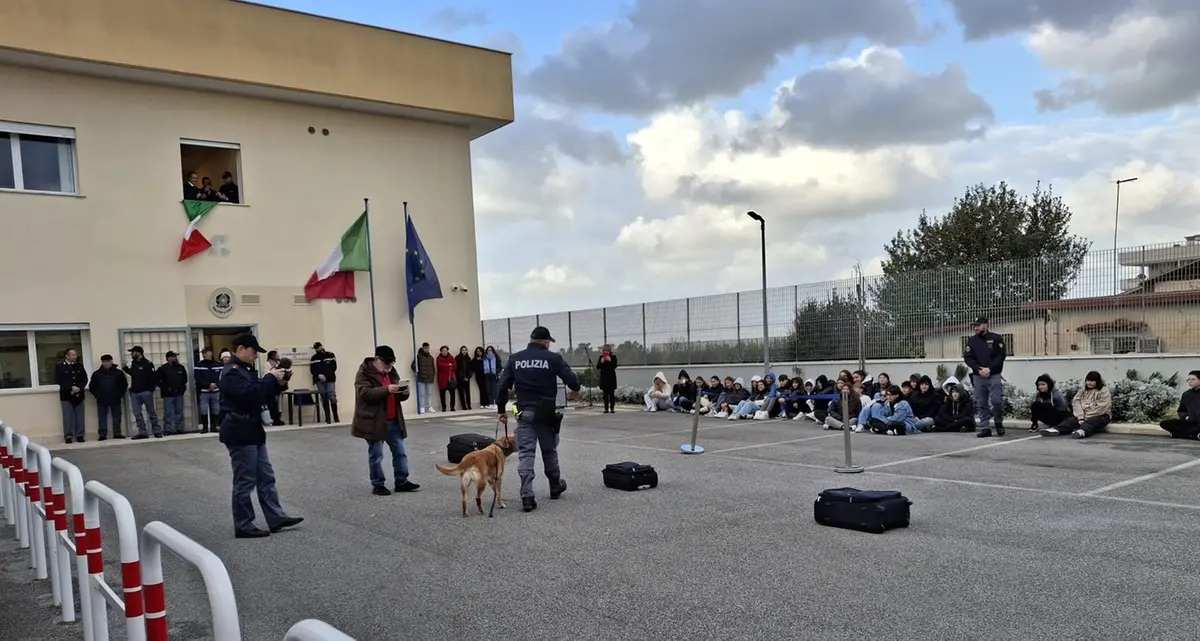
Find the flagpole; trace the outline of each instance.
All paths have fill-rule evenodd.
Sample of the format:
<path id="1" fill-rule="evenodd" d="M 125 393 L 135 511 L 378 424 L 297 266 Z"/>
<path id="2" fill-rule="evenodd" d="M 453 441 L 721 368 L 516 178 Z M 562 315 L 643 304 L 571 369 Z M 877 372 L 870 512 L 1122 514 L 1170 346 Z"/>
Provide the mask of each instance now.
<path id="1" fill-rule="evenodd" d="M 373 347 L 379 347 L 377 323 L 376 304 L 374 285 L 373 252 L 371 242 L 369 203 L 369 198 L 364 198 L 365 229 L 368 252 L 368 266 L 371 314 L 373 341 Z"/>
<path id="2" fill-rule="evenodd" d="M 410 306 L 410 324 L 412 347 L 414 372 L 414 376 L 419 376 L 416 366 L 418 358 L 415 325 L 415 310 Z M 417 386 L 417 402 L 418 406 L 417 410 L 418 414 L 422 414 L 424 406 L 422 403 L 421 392 L 422 387 L 419 383 Z M 407 201 L 403 201 L 403 208 L 406 230 L 409 222 L 409 216 L 407 206 Z M 407 255 L 408 248 L 406 243 L 406 271 L 409 263 L 410 259 Z M 410 292 L 406 291 L 406 299 Z M 406 281 L 409 279 L 406 273 Z"/>

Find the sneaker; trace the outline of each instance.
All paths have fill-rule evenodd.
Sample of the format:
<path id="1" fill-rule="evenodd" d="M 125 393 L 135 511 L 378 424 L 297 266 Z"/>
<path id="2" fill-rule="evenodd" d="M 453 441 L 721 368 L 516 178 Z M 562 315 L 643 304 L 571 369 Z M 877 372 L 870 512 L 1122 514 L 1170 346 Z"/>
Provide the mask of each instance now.
<path id="1" fill-rule="evenodd" d="M 796 421 L 803 419 L 806 416 L 803 414 L 797 414 L 791 418 L 791 420 Z"/>
<path id="2" fill-rule="evenodd" d="M 886 435 L 895 436 L 896 434 L 896 430 L 890 429 L 886 431 Z"/>
<path id="3" fill-rule="evenodd" d="M 1076 439 L 1081 439 L 1086 437 L 1086 433 L 1081 429 L 1078 429 L 1072 432 L 1072 437 Z"/>
<path id="4" fill-rule="evenodd" d="M 395 492 L 412 492 L 417 491 L 421 485 L 413 483 L 407 480 L 406 482 L 394 485 Z"/>
<path id="5" fill-rule="evenodd" d="M 991 429 L 983 428 L 978 431 L 976 435 L 978 438 L 982 438 L 991 437 L 992 433 Z"/>
<path id="6" fill-rule="evenodd" d="M 653 407 L 651 407 L 647 410 L 650 412 L 657 412 L 658 410 L 659 409 L 655 406 Z"/>
<path id="7" fill-rule="evenodd" d="M 377 485 L 373 486 L 372 493 L 377 496 L 388 496 L 393 493 L 385 486 L 381 485 Z"/>
<path id="8" fill-rule="evenodd" d="M 726 412 L 718 412 L 713 415 L 714 418 L 721 419 L 727 419 L 728 417 L 728 413 Z"/>
<path id="9" fill-rule="evenodd" d="M 737 420 L 739 417 L 735 414 L 731 414 L 727 415 L 727 420 L 734 421 L 732 420 Z"/>
<path id="10" fill-rule="evenodd" d="M 1031 433 L 1037 433 L 1041 430 L 1040 429 L 1037 424 L 1033 424 L 1029 429 L 1028 431 Z"/>
<path id="11" fill-rule="evenodd" d="M 866 431 L 866 428 L 862 425 L 857 425 L 853 427 L 853 431 L 856 433 L 862 433 Z"/>
<path id="12" fill-rule="evenodd" d="M 1060 435 L 1058 428 L 1050 427 L 1039 430 L 1039 433 L 1043 436 L 1051 437 Z"/>

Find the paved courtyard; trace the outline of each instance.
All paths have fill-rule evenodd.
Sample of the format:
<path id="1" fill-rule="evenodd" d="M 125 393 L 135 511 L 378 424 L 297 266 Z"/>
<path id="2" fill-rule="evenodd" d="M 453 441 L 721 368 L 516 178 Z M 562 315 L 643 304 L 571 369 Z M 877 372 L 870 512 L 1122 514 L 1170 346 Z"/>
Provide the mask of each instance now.
<path id="1" fill-rule="evenodd" d="M 566 420 L 560 454 L 570 488 L 562 500 L 541 499 L 536 513 L 520 513 L 514 455 L 505 487 L 511 506 L 494 517 L 460 518 L 457 480 L 436 473 L 449 435 L 461 432 L 491 433 L 495 422 L 484 415 L 411 421 L 408 445 L 417 494 L 376 497 L 369 494 L 363 442 L 349 436 L 348 427 L 272 432 L 269 443 L 285 508 L 307 519 L 301 527 L 263 540 L 233 540 L 228 512 L 229 470 L 224 448 L 212 437 L 64 450 L 59 453 L 130 499 L 141 523 L 161 519 L 206 545 L 226 561 L 237 593 L 246 640 L 277 640 L 292 623 L 309 616 L 325 620 L 360 640 L 481 638 L 502 639 L 1032 639 L 1194 639 L 1196 626 L 1190 595 L 1200 591 L 1200 557 L 1193 552 L 1200 507 L 1200 445 L 1159 438 L 1104 435 L 1085 440 L 1031 438 L 1022 430 L 1001 439 L 976 439 L 972 435 L 854 436 L 855 461 L 869 467 L 867 473 L 843 477 L 832 470 L 842 459 L 842 435 L 806 422 L 701 422 L 702 457 L 678 453 L 691 428 L 687 415 L 577 412 Z M 812 501 L 820 489 L 845 485 L 901 490 L 913 500 L 913 527 L 877 536 L 821 527 L 812 520 Z M 72 638 L 63 627 L 39 637 L 30 615 L 16 618 L 17 604 L 33 604 L 51 620 L 48 598 L 16 581 L 23 568 L 7 540 L 0 544 L 0 616 L 21 625 L 3 639 Z M 195 572 L 167 560 L 168 615 L 175 640 L 207 638 L 205 604 Z M 603 464 L 625 460 L 654 464 L 661 477 L 659 488 L 632 494 L 604 488 L 599 479 Z M 111 583 L 119 584 L 114 527 L 106 517 L 105 549 Z"/>

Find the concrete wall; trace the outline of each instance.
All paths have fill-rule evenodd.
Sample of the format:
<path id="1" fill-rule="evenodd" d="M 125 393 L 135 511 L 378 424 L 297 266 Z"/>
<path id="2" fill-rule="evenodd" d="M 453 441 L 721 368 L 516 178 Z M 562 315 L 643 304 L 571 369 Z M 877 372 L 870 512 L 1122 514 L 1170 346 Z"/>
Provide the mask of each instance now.
<path id="1" fill-rule="evenodd" d="M 1191 370 L 1200 368 L 1200 355 L 1171 355 L 1154 357 L 1136 356 L 1057 358 L 1008 358 L 1004 368 L 1004 378 L 1018 388 L 1031 389 L 1038 374 L 1047 373 L 1057 380 L 1082 377 L 1090 370 L 1098 371 L 1107 379 L 1123 378 L 1128 370 L 1135 369 L 1143 376 L 1159 371 L 1168 376 L 1178 371 L 1182 379 Z M 654 374 L 662 370 L 672 382 L 681 368 L 687 370 L 689 375 L 749 377 L 762 372 L 761 365 L 718 365 L 658 366 L 621 366 L 618 370 L 618 385 L 623 386 L 648 387 Z M 867 371 L 872 374 L 886 372 L 895 380 L 907 378 L 912 372 L 935 376 L 938 365 L 945 365 L 952 376 L 960 360 L 930 360 L 867 361 Z M 857 362 L 834 362 L 780 363 L 772 366 L 772 370 L 778 374 L 794 375 L 794 367 L 802 368 L 804 378 L 814 378 L 822 373 L 832 378 L 842 369 L 856 370 Z"/>
<path id="2" fill-rule="evenodd" d="M 0 212 L 7 224 L 0 238 L 0 299 L 0 332 L 57 324 L 77 325 L 85 333 L 84 364 L 90 372 L 104 353 L 123 356 L 117 333 L 122 329 L 177 328 L 201 325 L 257 326 L 265 347 L 306 346 L 319 339 L 338 355 L 343 374 L 338 393 L 349 399 L 354 367 L 373 350 L 367 273 L 357 275 L 357 303 L 295 303 L 305 283 L 363 209 L 363 197 L 371 197 L 371 223 L 380 341 L 392 345 L 405 366 L 412 357 L 404 287 L 405 199 L 443 285 L 445 299 L 424 304 L 417 311 L 418 338 L 435 344 L 477 344 L 481 338 L 468 130 L 463 127 L 25 69 L 0 65 L 0 121 L 74 129 L 78 193 L 62 194 L 0 190 Z M 181 205 L 181 137 L 239 144 L 244 205 L 219 205 L 200 223 L 199 230 L 222 249 L 176 262 L 187 220 Z M 56 388 L 0 389 L 0 417 L 32 436 L 54 438 L 62 430 Z M 218 318 L 208 307 L 210 293 L 222 287 L 258 297 L 258 305 L 238 304 L 229 318 Z M 95 435 L 95 408 L 88 400 L 88 433 Z M 308 134 L 308 126 L 330 129 L 330 136 Z M 308 386 L 307 374 L 301 371 L 292 387 Z M 452 284 L 466 284 L 469 293 L 449 291 Z"/>

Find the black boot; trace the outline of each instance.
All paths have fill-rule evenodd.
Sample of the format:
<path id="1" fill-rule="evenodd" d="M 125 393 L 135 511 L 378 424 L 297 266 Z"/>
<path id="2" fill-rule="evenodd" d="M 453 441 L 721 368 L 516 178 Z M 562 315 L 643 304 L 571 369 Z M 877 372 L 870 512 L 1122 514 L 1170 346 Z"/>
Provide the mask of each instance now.
<path id="1" fill-rule="evenodd" d="M 205 434 L 209 433 L 210 429 L 209 425 L 210 421 L 208 415 L 200 415 L 200 433 Z"/>
<path id="2" fill-rule="evenodd" d="M 526 498 L 522 498 L 522 508 L 524 512 L 531 512 L 537 508 L 536 500 L 532 497 L 528 497 Z"/>
<path id="3" fill-rule="evenodd" d="M 994 423 L 996 435 L 1001 437 L 1005 435 L 1005 429 L 1003 425 L 999 420 Z"/>
<path id="4" fill-rule="evenodd" d="M 330 406 L 332 413 L 334 423 L 339 423 L 340 419 L 338 413 L 338 405 L 336 401 L 331 401 Z"/>
<path id="5" fill-rule="evenodd" d="M 550 488 L 549 499 L 556 500 L 567 490 L 567 483 L 561 477 L 556 479 L 552 479 L 550 483 Z"/>
<path id="6" fill-rule="evenodd" d="M 326 396 L 321 396 L 321 406 L 324 413 L 325 421 L 328 424 L 332 423 L 331 409 L 330 404 L 330 399 Z"/>

